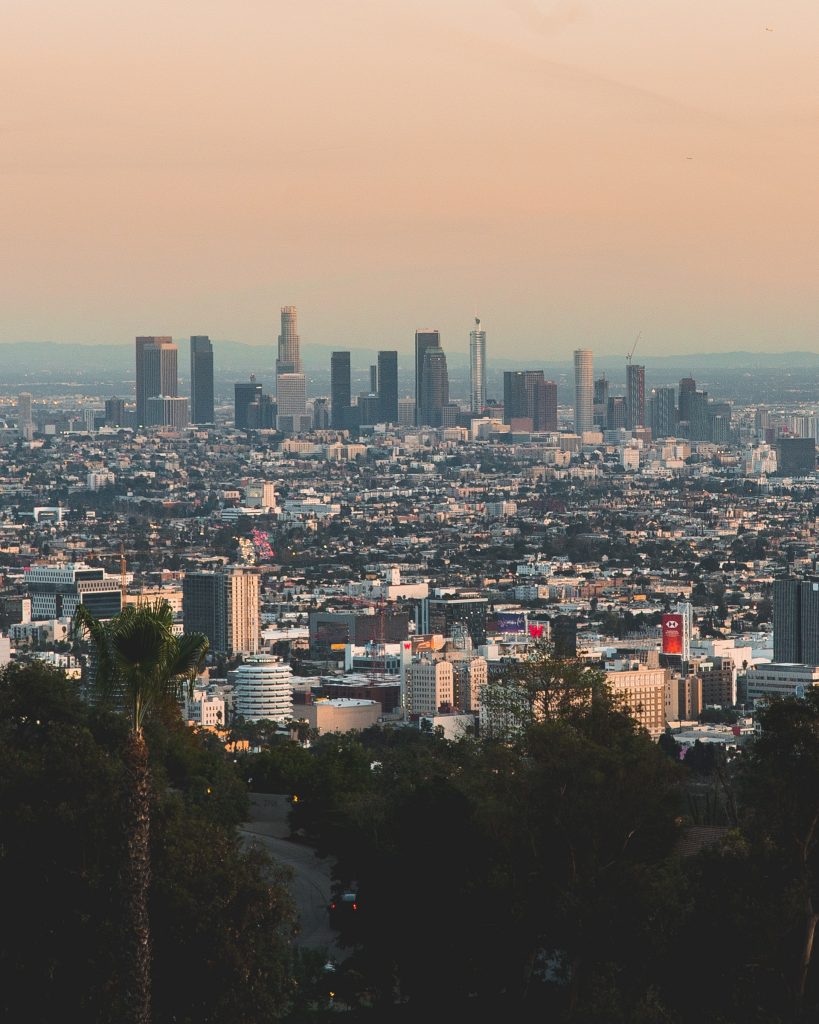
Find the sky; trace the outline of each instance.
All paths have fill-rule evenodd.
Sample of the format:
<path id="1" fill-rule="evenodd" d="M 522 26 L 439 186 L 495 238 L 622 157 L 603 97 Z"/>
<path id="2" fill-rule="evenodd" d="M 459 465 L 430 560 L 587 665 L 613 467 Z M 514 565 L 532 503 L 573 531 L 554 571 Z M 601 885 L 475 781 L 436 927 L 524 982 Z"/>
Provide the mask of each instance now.
<path id="1" fill-rule="evenodd" d="M 638 356 L 709 351 L 819 349 L 819 4 L 814 0 L 419 0 L 72 0 L 5 0 L 0 7 L 0 90 L 0 340 L 133 344 L 135 334 L 204 335 L 262 345 L 275 343 L 280 305 L 298 305 L 302 344 L 410 348 L 415 328 L 439 327 L 445 349 L 465 350 L 474 314 L 482 316 L 492 357 L 564 359 L 579 345 L 606 354 L 626 353 L 640 331 Z"/>

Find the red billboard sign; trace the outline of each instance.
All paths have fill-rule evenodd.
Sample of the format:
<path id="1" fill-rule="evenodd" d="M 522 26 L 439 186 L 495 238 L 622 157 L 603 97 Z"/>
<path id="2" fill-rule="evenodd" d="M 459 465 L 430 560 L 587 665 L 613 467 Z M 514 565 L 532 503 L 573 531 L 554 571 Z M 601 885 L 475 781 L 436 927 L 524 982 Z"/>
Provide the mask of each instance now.
<path id="1" fill-rule="evenodd" d="M 529 623 L 529 632 L 530 636 L 536 639 L 543 638 L 545 629 L 543 624 Z"/>
<path id="2" fill-rule="evenodd" d="M 683 655 L 683 636 L 684 620 L 681 614 L 663 614 L 662 619 L 662 653 L 668 655 Z"/>

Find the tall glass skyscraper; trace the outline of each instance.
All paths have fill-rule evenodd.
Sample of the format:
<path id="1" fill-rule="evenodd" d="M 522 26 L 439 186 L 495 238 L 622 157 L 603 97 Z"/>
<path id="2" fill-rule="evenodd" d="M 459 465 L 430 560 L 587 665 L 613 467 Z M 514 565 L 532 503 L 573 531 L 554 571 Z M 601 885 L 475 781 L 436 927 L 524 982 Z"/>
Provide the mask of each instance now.
<path id="1" fill-rule="evenodd" d="M 579 434 L 593 430 L 593 396 L 594 392 L 593 369 L 593 354 L 591 350 L 583 349 L 574 350 L 575 392 L 575 432 Z"/>
<path id="2" fill-rule="evenodd" d="M 343 429 L 349 425 L 351 402 L 351 364 L 349 351 L 334 351 L 331 356 L 331 408 L 330 413 L 332 428 Z"/>
<path id="3" fill-rule="evenodd" d="M 446 355 L 440 346 L 432 346 L 425 349 L 422 376 L 422 387 L 420 399 L 420 406 L 417 417 L 418 425 L 437 427 L 443 426 L 444 408 L 449 402 L 449 385 Z"/>
<path id="4" fill-rule="evenodd" d="M 424 422 L 420 418 L 423 401 L 422 397 L 425 353 L 429 348 L 440 348 L 440 332 L 436 330 L 417 330 L 415 336 L 415 365 L 416 375 L 415 388 L 416 410 L 416 423 L 420 425 Z"/>
<path id="5" fill-rule="evenodd" d="M 480 415 L 486 403 L 486 331 L 481 328 L 481 320 L 476 315 L 474 329 L 469 333 L 470 371 L 470 409 L 473 414 Z"/>
<path id="6" fill-rule="evenodd" d="M 146 425 L 147 407 L 147 398 L 162 395 L 172 397 L 177 395 L 177 349 L 170 336 L 137 336 L 136 342 L 136 421 L 138 426 Z"/>
<path id="7" fill-rule="evenodd" d="M 378 353 L 377 373 L 378 393 L 380 408 L 380 419 L 386 423 L 398 423 L 398 352 L 391 350 L 383 350 Z"/>
<path id="8" fill-rule="evenodd" d="M 191 406 L 191 422 L 195 424 L 214 422 L 214 388 L 213 365 L 213 346 L 208 336 L 191 336 L 190 341 Z"/>
<path id="9" fill-rule="evenodd" d="M 632 430 L 645 425 L 645 366 L 628 362 L 627 367 L 626 397 L 627 411 L 627 429 Z"/>

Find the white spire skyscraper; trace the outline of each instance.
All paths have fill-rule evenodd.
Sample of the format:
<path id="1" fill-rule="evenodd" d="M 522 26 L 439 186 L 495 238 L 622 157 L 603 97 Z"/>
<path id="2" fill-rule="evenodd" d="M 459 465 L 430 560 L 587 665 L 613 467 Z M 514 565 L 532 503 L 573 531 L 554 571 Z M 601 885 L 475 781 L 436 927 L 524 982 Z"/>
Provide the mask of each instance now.
<path id="1" fill-rule="evenodd" d="M 480 415 L 486 403 L 486 332 L 481 327 L 481 320 L 476 315 L 474 328 L 470 333 L 470 410 L 475 415 Z"/>
<path id="2" fill-rule="evenodd" d="M 574 351 L 575 389 L 575 433 L 580 434 L 594 429 L 593 410 L 593 394 L 594 390 L 593 371 L 593 354 L 591 350 L 579 349 Z"/>

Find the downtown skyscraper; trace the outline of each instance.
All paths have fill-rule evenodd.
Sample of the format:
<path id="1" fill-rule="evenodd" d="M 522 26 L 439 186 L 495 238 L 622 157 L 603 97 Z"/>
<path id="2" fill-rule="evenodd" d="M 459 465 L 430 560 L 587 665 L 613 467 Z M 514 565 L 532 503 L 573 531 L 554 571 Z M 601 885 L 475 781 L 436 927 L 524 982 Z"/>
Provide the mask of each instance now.
<path id="1" fill-rule="evenodd" d="M 469 336 L 470 378 L 470 411 L 476 416 L 481 414 L 486 403 L 486 331 L 481 328 L 481 321 L 476 315 L 475 325 Z"/>
<path id="2" fill-rule="evenodd" d="M 379 416 L 382 422 L 394 424 L 398 422 L 398 352 L 393 350 L 382 350 L 378 352 L 377 371 L 377 389 L 380 411 Z"/>
<path id="3" fill-rule="evenodd" d="M 436 330 L 418 330 L 415 334 L 415 366 L 416 376 L 415 385 L 416 425 L 422 425 L 421 414 L 425 355 L 428 349 L 433 348 L 440 349 L 440 332 Z"/>
<path id="4" fill-rule="evenodd" d="M 626 397 L 627 419 L 626 425 L 627 429 L 632 430 L 645 425 L 645 366 L 632 363 L 628 361 L 626 371 Z"/>
<path id="5" fill-rule="evenodd" d="M 281 327 L 278 339 L 278 349 L 276 367 L 277 427 L 287 433 L 297 433 L 303 429 L 309 429 L 310 424 L 306 415 L 306 382 L 300 352 L 300 338 L 298 333 L 297 310 L 295 306 L 283 306 L 281 310 Z"/>
<path id="6" fill-rule="evenodd" d="M 178 397 L 178 349 L 169 336 L 141 336 L 136 338 L 136 414 L 137 426 L 144 426 L 149 423 L 148 408 L 148 399 L 158 397 Z"/>
<path id="7" fill-rule="evenodd" d="M 331 399 L 330 420 L 332 428 L 343 429 L 349 426 L 350 420 L 351 398 L 351 359 L 350 352 L 345 350 L 332 352 L 331 359 Z"/>
<path id="8" fill-rule="evenodd" d="M 195 424 L 214 423 L 214 387 L 213 364 L 213 346 L 208 336 L 191 336 L 190 344 L 191 407 L 190 412 L 191 422 Z"/>
<path id="9" fill-rule="evenodd" d="M 580 434 L 594 429 L 593 416 L 593 399 L 594 391 L 593 368 L 593 354 L 591 350 L 579 349 L 574 351 L 575 395 L 574 411 L 575 415 L 575 433 Z"/>

